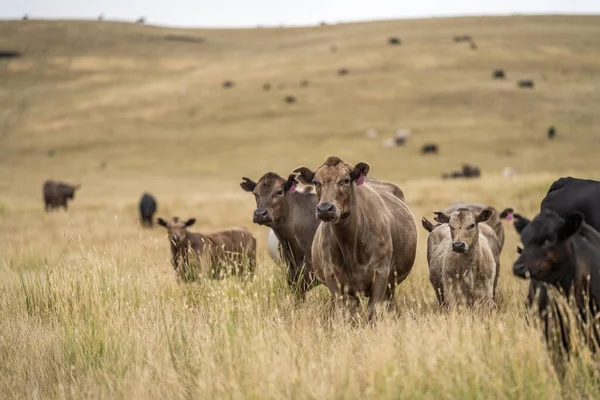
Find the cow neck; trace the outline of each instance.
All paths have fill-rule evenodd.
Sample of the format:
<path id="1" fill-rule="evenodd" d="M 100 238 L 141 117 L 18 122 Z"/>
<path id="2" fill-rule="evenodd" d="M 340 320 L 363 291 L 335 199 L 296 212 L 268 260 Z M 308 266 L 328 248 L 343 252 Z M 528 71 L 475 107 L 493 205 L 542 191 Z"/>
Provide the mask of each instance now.
<path id="1" fill-rule="evenodd" d="M 585 302 L 583 296 L 583 291 L 587 293 L 590 288 L 590 280 L 593 278 L 590 270 L 590 277 L 584 267 L 586 265 L 591 265 L 591 261 L 585 255 L 588 249 L 582 248 L 584 239 L 577 234 L 568 243 L 569 248 L 566 262 L 563 268 L 563 272 L 557 281 L 556 286 L 563 290 L 564 294 L 568 297 L 573 289 L 574 290 L 575 300 L 580 310 L 583 310 Z M 582 284 L 586 286 L 582 288 Z"/>
<path id="2" fill-rule="evenodd" d="M 355 187 L 353 195 L 351 196 L 350 207 L 348 207 L 352 210 L 347 217 L 336 223 L 331 223 L 333 232 L 336 238 L 339 247 L 344 258 L 344 265 L 347 269 L 351 270 L 358 265 L 357 249 L 359 224 L 361 226 L 362 216 L 362 210 L 360 206 L 361 203 L 357 200 L 359 190 Z M 351 249 L 350 253 L 342 249 Z"/>
<path id="3" fill-rule="evenodd" d="M 308 240 L 311 238 L 299 237 L 298 232 L 303 230 L 297 227 L 307 223 L 306 218 L 303 214 L 304 209 L 310 206 L 311 195 L 297 193 L 286 195 L 286 205 L 288 213 L 287 217 L 279 221 L 273 228 L 273 230 L 279 241 L 287 247 L 291 251 L 292 255 L 303 253 L 302 248 L 302 240 Z"/>

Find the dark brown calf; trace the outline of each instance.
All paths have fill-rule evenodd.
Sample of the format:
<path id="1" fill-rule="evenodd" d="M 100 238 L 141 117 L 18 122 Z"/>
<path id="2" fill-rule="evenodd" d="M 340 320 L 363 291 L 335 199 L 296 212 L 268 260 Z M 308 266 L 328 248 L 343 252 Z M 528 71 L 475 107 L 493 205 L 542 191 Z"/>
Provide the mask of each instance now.
<path id="1" fill-rule="evenodd" d="M 157 220 L 158 224 L 167 228 L 171 249 L 173 266 L 179 278 L 185 281 L 192 281 L 197 280 L 202 272 L 209 272 L 209 276 L 219 279 L 229 273 L 240 275 L 246 273 L 253 275 L 256 264 L 256 238 L 245 228 L 234 228 L 206 234 L 189 232 L 187 228 L 195 223 L 196 219 L 190 219 L 182 222 L 178 217 L 174 217 L 171 222 L 167 222 L 160 218 Z M 247 265 L 249 271 L 244 271 Z"/>

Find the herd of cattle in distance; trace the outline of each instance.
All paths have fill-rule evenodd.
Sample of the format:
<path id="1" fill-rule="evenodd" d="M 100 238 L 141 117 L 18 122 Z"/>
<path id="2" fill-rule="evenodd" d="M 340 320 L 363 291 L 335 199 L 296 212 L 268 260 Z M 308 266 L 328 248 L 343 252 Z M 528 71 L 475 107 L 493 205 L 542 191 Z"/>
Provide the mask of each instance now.
<path id="1" fill-rule="evenodd" d="M 393 310 L 395 287 L 405 280 L 412 270 L 416 255 L 417 229 L 414 215 L 404 200 L 404 193 L 397 185 L 370 177 L 370 165 L 363 161 L 353 166 L 332 155 L 314 171 L 307 167 L 298 167 L 286 178 L 272 172 L 265 173 L 257 182 L 243 176 L 240 187 L 255 196 L 256 208 L 253 213 L 253 222 L 270 228 L 268 246 L 271 257 L 284 261 L 289 288 L 301 299 L 315 286 L 323 283 L 329 289 L 333 303 L 354 313 L 359 312 L 359 294 L 368 297 L 367 316 L 371 320 L 379 306 Z M 570 346 L 569 329 L 556 304 L 558 298 L 573 298 L 581 332 L 587 332 L 587 343 L 596 351 L 600 337 L 596 324 L 600 298 L 600 182 L 567 177 L 559 179 L 552 184 L 541 204 L 539 215 L 530 220 L 508 208 L 499 213 L 491 206 L 466 203 L 455 203 L 435 213 L 434 222 L 422 217 L 422 225 L 428 231 L 427 254 L 430 282 L 441 307 L 487 307 L 494 304 L 500 269 L 500 254 L 504 245 L 504 229 L 501 221 L 511 219 L 524 247 L 518 248 L 513 268 L 514 275 L 530 280 L 528 304 L 539 315 L 548 343 L 559 343 L 568 353 Z M 181 220 L 176 217 L 169 221 L 158 218 L 158 224 L 167 229 L 174 269 L 180 280 L 194 281 L 208 271 L 211 278 L 221 278 L 229 274 L 254 275 L 256 263 L 256 238 L 245 228 L 235 228 L 209 233 L 193 233 L 187 229 L 195 223 L 195 219 Z M 48 180 L 43 187 L 46 211 L 62 206 L 67 210 L 67 202 L 80 187 Z M 146 192 L 140 202 L 141 224 L 152 226 L 157 201 Z"/>

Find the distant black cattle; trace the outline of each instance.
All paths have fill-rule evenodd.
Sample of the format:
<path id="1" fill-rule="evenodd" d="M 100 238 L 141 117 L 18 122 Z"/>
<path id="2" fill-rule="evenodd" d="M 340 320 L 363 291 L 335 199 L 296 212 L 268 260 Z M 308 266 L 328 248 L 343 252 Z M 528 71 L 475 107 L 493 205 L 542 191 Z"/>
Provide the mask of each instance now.
<path id="1" fill-rule="evenodd" d="M 51 180 L 47 180 L 43 185 L 43 196 L 46 212 L 63 207 L 65 211 L 68 209 L 67 200 L 74 200 L 75 192 L 82 186 L 78 185 L 72 185 L 62 182 Z"/>
<path id="2" fill-rule="evenodd" d="M 553 126 L 552 126 L 548 129 L 547 134 L 548 139 L 553 139 L 555 137 L 556 133 L 556 128 Z"/>
<path id="3" fill-rule="evenodd" d="M 268 91 L 271 90 L 271 84 L 267 82 L 263 84 L 262 88 L 264 91 Z"/>
<path id="4" fill-rule="evenodd" d="M 399 38 L 395 37 L 391 37 L 389 38 L 388 39 L 388 44 L 393 45 L 399 45 L 401 44 L 401 40 Z"/>
<path id="5" fill-rule="evenodd" d="M 505 71 L 501 69 L 496 69 L 498 70 L 494 70 L 492 74 L 493 79 L 505 79 L 506 77 Z"/>
<path id="6" fill-rule="evenodd" d="M 29 19 L 29 15 L 28 14 L 24 14 L 26 15 L 23 15 L 22 20 L 24 20 L 24 21 Z"/>
<path id="7" fill-rule="evenodd" d="M 460 35 L 458 36 L 454 36 L 453 40 L 458 43 L 461 42 L 468 42 L 472 41 L 472 37 L 469 35 Z"/>
<path id="8" fill-rule="evenodd" d="M 467 164 L 463 164 L 461 170 L 457 171 L 453 171 L 449 173 L 444 173 L 442 176 L 443 179 L 472 178 L 476 178 L 480 177 L 481 173 L 479 167 L 473 165 Z"/>
<path id="9" fill-rule="evenodd" d="M 145 24 L 145 17 L 141 17 L 137 19 L 136 22 L 138 24 Z"/>
<path id="10" fill-rule="evenodd" d="M 22 54 L 20 52 L 11 50 L 0 50 L 0 59 L 7 58 L 17 58 L 21 57 Z"/>
<path id="11" fill-rule="evenodd" d="M 153 227 L 153 217 L 157 209 L 157 203 L 155 199 L 152 195 L 148 193 L 144 193 L 141 199 L 139 204 L 140 220 L 143 226 L 149 227 Z"/>
<path id="12" fill-rule="evenodd" d="M 528 88 L 533 89 L 534 87 L 534 81 L 532 80 L 519 80 L 518 83 L 517 82 L 519 88 Z"/>
<path id="13" fill-rule="evenodd" d="M 343 76 L 347 75 L 349 72 L 349 70 L 345 68 L 341 67 L 343 68 L 339 68 L 337 72 L 339 74 L 337 75 Z"/>
<path id="14" fill-rule="evenodd" d="M 300 87 L 308 87 L 309 85 L 309 81 L 307 80 L 302 80 L 300 83 Z"/>
<path id="15" fill-rule="evenodd" d="M 104 14 L 100 14 L 98 17 L 98 21 L 103 21 L 104 19 Z"/>
<path id="16" fill-rule="evenodd" d="M 422 154 L 437 154 L 439 151 L 437 144 L 426 144 L 422 146 L 421 151 Z"/>
<path id="17" fill-rule="evenodd" d="M 290 95 L 286 96 L 285 95 L 284 101 L 289 104 L 292 104 L 296 102 L 296 98 L 294 96 Z"/>
<path id="18" fill-rule="evenodd" d="M 232 80 L 227 80 L 222 83 L 222 87 L 226 89 L 231 88 L 233 88 L 235 86 L 235 82 L 231 81 Z"/>

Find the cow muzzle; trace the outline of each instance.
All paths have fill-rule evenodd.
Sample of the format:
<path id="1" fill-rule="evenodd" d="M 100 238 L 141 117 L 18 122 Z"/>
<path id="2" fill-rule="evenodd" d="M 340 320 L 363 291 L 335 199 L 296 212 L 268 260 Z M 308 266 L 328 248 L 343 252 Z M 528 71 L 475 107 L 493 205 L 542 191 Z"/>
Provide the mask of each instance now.
<path id="1" fill-rule="evenodd" d="M 515 262 L 513 266 L 513 273 L 514 275 L 524 279 L 529 279 L 530 275 L 529 271 L 525 264 L 521 262 Z"/>
<path id="2" fill-rule="evenodd" d="M 266 209 L 262 208 L 258 208 L 254 211 L 253 216 L 253 222 L 260 225 L 267 225 L 273 222 L 273 219 L 271 213 Z"/>
<path id="3" fill-rule="evenodd" d="M 330 203 L 319 203 L 316 208 L 316 217 L 320 220 L 326 222 L 330 222 L 338 218 L 337 211 L 336 207 Z"/>
<path id="4" fill-rule="evenodd" d="M 468 245 L 464 242 L 453 242 L 452 245 L 452 251 L 458 253 L 463 253 L 467 251 L 468 249 Z"/>

